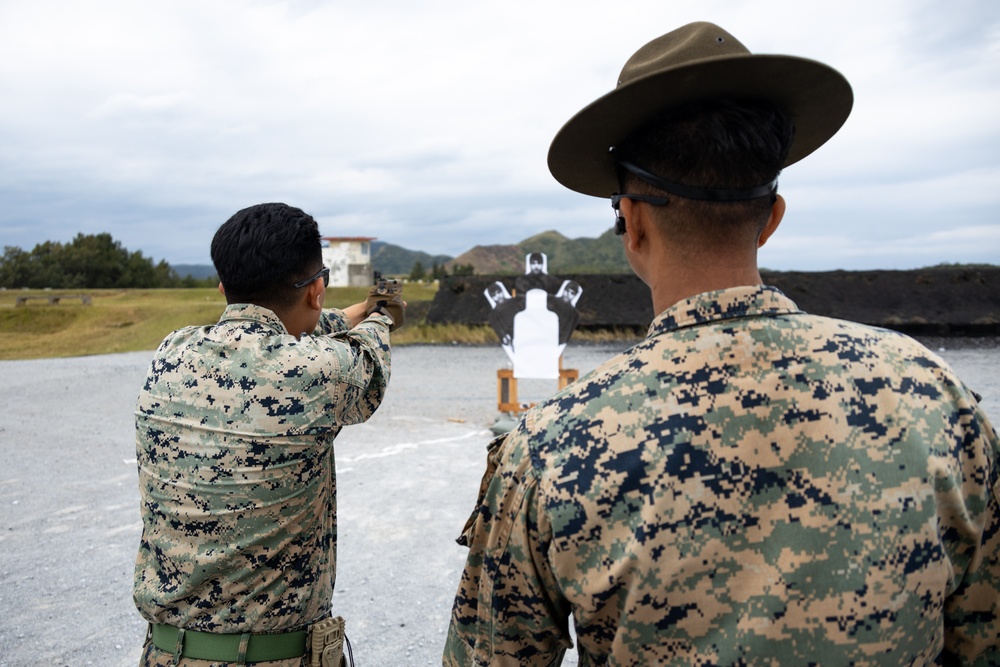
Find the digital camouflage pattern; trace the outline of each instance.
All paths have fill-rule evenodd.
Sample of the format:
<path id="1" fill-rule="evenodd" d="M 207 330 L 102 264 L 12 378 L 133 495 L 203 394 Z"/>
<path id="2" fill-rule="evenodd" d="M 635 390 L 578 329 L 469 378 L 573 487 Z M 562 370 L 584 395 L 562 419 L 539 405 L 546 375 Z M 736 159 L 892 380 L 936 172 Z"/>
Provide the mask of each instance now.
<path id="1" fill-rule="evenodd" d="M 343 312 L 325 309 L 313 336 L 294 337 L 271 310 L 246 304 L 228 306 L 216 326 L 182 328 L 165 339 L 154 356 L 136 406 L 136 434 L 143 531 L 135 569 L 134 600 L 143 617 L 152 622 L 216 633 L 265 632 L 296 629 L 330 614 L 336 563 L 336 488 L 333 441 L 343 426 L 366 421 L 380 405 L 390 376 L 389 317 L 375 315 L 351 330 Z"/>
<path id="2" fill-rule="evenodd" d="M 943 649 L 973 664 L 996 664 L 1000 657 L 1000 442 L 974 397 L 938 358 L 911 339 L 893 332 L 804 314 L 776 288 L 741 287 L 700 295 L 670 308 L 653 321 L 647 339 L 527 413 L 518 429 L 492 444 L 479 502 L 460 540 L 471 548 L 457 594 L 444 657 L 444 665 L 554 665 L 570 645 L 568 619 L 575 622 L 581 665 L 850 665 L 932 664 Z"/>

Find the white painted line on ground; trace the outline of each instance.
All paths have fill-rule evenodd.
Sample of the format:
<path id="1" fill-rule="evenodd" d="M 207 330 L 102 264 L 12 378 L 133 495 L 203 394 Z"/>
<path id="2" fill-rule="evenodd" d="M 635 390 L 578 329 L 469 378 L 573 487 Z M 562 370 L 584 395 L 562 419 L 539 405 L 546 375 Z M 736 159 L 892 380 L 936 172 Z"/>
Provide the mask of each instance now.
<path id="1" fill-rule="evenodd" d="M 359 454 L 355 456 L 349 457 L 338 458 L 337 463 L 354 463 L 363 460 L 381 458 L 397 455 L 405 451 L 426 445 L 450 443 L 468 439 L 473 437 L 482 436 L 491 432 L 487 429 L 480 429 L 482 430 L 471 431 L 461 435 L 452 437 L 431 439 L 421 441 L 400 443 L 385 448 L 377 452 Z M 337 472 L 341 472 L 340 467 Z"/>

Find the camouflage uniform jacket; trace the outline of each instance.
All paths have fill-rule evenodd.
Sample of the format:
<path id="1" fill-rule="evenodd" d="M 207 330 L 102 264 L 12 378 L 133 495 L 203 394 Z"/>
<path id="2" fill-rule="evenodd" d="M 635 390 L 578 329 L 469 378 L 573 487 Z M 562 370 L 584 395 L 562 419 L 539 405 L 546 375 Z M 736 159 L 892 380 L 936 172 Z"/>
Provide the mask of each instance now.
<path id="1" fill-rule="evenodd" d="M 155 354 L 137 402 L 136 434 L 143 531 L 135 569 L 134 600 L 142 616 L 152 622 L 217 633 L 262 632 L 294 629 L 330 614 L 336 563 L 336 490 L 333 441 L 343 426 L 366 421 L 381 404 L 390 374 L 389 319 L 377 314 L 351 330 L 343 312 L 324 309 L 315 334 L 296 339 L 271 310 L 244 304 L 228 306 L 216 326 L 182 328 L 166 338 Z"/>
<path id="2" fill-rule="evenodd" d="M 927 349 L 897 333 L 803 313 L 776 288 L 743 287 L 702 294 L 672 306 L 653 321 L 646 339 L 530 411 L 505 440 L 492 443 L 479 501 L 459 542 L 471 547 L 454 605 L 444 665 L 557 665 L 569 644 L 568 619 L 574 620 L 581 665 L 879 665 L 932 663 L 943 649 L 980 665 L 998 661 L 1000 640 L 1000 442 L 972 393 Z"/>

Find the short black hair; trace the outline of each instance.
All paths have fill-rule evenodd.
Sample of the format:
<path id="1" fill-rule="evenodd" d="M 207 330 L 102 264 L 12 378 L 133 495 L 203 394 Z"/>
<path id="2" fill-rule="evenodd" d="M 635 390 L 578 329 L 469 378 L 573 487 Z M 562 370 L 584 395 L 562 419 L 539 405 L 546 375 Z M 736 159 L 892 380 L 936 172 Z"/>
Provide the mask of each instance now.
<path id="1" fill-rule="evenodd" d="M 322 267 L 322 253 L 320 233 L 316 221 L 302 210 L 282 203 L 264 203 L 245 208 L 237 212 L 219 227 L 211 243 L 211 257 L 220 280 L 224 286 L 228 303 L 251 303 L 268 307 L 285 307 L 292 304 L 298 292 L 293 284 L 311 275 Z"/>
<path id="2" fill-rule="evenodd" d="M 631 134 L 616 151 L 633 163 L 667 181 L 700 188 L 747 189 L 765 184 L 777 178 L 787 158 L 794 134 L 794 126 L 788 114 L 771 103 L 758 100 L 709 99 L 689 103 L 667 111 Z M 696 219 L 703 225 L 726 224 L 755 219 L 763 227 L 773 202 L 773 193 L 756 199 L 731 202 L 716 202 L 686 199 L 670 194 L 667 207 L 679 211 L 683 217 Z M 635 194 L 663 194 L 658 190 L 619 166 L 619 181 L 623 192 Z"/>

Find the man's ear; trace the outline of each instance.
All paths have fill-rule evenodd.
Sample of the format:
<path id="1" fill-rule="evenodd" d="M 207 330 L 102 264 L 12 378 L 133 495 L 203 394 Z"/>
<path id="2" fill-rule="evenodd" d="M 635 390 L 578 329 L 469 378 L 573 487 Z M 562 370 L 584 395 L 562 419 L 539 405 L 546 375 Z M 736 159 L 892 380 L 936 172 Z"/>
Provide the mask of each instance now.
<path id="1" fill-rule="evenodd" d="M 625 220 L 625 230 L 624 240 L 627 251 L 637 252 L 641 246 L 646 241 L 645 234 L 645 227 L 646 221 L 643 214 L 644 212 L 642 207 L 632 200 L 623 197 L 620 203 L 620 213 Z"/>
<path id="2" fill-rule="evenodd" d="M 306 295 L 307 305 L 310 309 L 320 311 L 323 307 L 326 291 L 326 287 L 323 279 L 318 279 L 306 286 Z"/>
<path id="3" fill-rule="evenodd" d="M 218 290 L 224 297 L 226 293 L 224 286 L 222 282 L 220 281 L 218 285 Z"/>
<path id="4" fill-rule="evenodd" d="M 778 227 L 783 217 L 786 210 L 786 203 L 784 199 L 781 195 L 776 195 L 775 202 L 772 204 L 770 216 L 764 228 L 758 238 L 758 248 L 763 246 Z"/>

